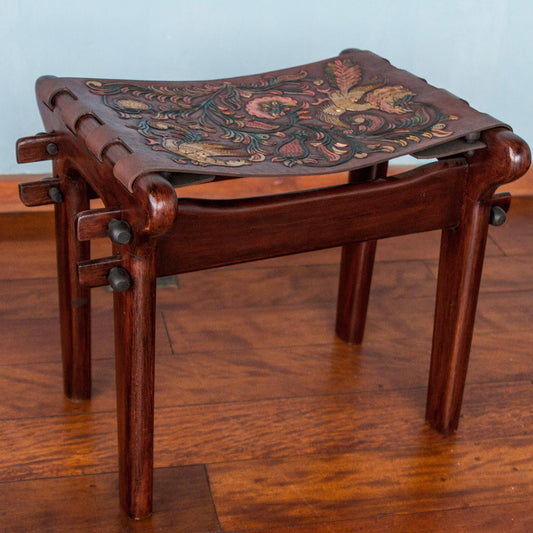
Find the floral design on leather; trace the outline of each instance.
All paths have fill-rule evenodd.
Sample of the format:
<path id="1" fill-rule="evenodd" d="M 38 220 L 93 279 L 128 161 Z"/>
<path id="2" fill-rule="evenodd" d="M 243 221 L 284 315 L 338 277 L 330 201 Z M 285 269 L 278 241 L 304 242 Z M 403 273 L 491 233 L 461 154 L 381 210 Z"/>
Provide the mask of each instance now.
<path id="1" fill-rule="evenodd" d="M 86 85 L 92 93 L 102 96 L 104 104 L 112 109 L 143 137 L 153 150 L 167 151 L 177 163 L 190 163 L 203 166 L 213 165 L 236 167 L 267 161 L 278 162 L 290 167 L 298 165 L 320 168 L 339 165 L 353 158 L 365 158 L 376 152 L 394 152 L 400 147 L 435 137 L 447 137 L 454 132 L 447 130 L 447 121 L 457 119 L 452 115 L 445 115 L 433 104 L 417 102 L 415 93 L 401 84 L 391 85 L 380 79 L 364 79 L 361 67 L 350 60 L 338 58 L 324 65 L 324 78 L 309 75 L 305 70 L 271 77 L 256 78 L 253 83 L 241 85 L 230 80 L 187 85 L 157 84 L 143 86 L 134 82 L 113 82 L 87 81 Z"/>

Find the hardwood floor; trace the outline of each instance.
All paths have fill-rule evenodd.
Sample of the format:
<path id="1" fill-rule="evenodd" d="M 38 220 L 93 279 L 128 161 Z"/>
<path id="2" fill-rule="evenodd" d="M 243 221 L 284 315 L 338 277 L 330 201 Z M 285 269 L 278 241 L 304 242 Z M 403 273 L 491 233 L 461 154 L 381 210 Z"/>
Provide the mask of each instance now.
<path id="1" fill-rule="evenodd" d="M 514 198 L 508 222 L 500 228 L 491 228 L 461 423 L 457 436 L 447 439 L 424 427 L 425 391 L 428 372 L 439 234 L 433 233 L 379 242 L 365 341 L 361 347 L 347 346 L 333 336 L 339 253 L 336 249 L 186 275 L 158 290 L 156 393 L 155 514 L 148 520 L 134 523 L 119 513 L 117 469 L 111 295 L 103 288 L 94 290 L 93 400 L 75 405 L 62 398 L 54 253 L 49 213 L 1 216 L 0 265 L 0 391 L 0 532 L 122 532 L 126 531 L 300 533 L 333 532 L 483 532 L 533 532 L 533 197 Z M 95 254 L 103 253 L 104 243 L 97 243 Z"/>

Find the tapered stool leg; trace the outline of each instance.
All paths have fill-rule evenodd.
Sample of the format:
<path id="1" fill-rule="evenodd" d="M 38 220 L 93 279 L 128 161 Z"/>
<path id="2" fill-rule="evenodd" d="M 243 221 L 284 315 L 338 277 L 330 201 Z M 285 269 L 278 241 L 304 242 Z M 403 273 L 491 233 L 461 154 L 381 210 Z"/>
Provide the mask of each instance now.
<path id="1" fill-rule="evenodd" d="M 78 242 L 76 235 L 76 214 L 89 208 L 88 188 L 86 182 L 74 173 L 66 172 L 58 163 L 57 168 L 61 181 L 60 190 L 55 209 L 56 240 L 62 354 L 65 395 L 71 400 L 80 401 L 89 399 L 91 394 L 91 339 L 90 310 L 90 289 L 80 286 L 77 273 L 77 262 L 89 259 L 90 253 L 89 242 Z"/>
<path id="2" fill-rule="evenodd" d="M 360 344 L 363 340 L 370 290 L 377 241 L 367 241 L 344 246 L 342 250 L 338 297 L 336 324 L 336 332 L 340 339 L 350 344 Z"/>
<path id="3" fill-rule="evenodd" d="M 343 246 L 342 250 L 339 283 L 338 293 L 336 323 L 336 332 L 340 339 L 350 344 L 360 344 L 363 338 L 367 312 L 377 241 L 367 241 Z M 387 162 L 377 165 L 350 172 L 349 177 L 349 183 L 362 183 L 385 178 L 387 174 Z"/>
<path id="4" fill-rule="evenodd" d="M 152 509 L 153 459 L 154 375 L 155 331 L 155 291 L 154 250 L 151 245 L 146 244 L 139 246 L 132 246 L 126 251 L 121 250 L 124 266 L 131 276 L 131 287 L 123 292 L 114 292 L 116 366 L 118 442 L 119 450 L 119 477 L 121 505 L 129 515 L 139 520 L 150 515 Z"/>
<path id="5" fill-rule="evenodd" d="M 441 433 L 449 433 L 457 430 L 466 376 L 472 337 L 489 221 L 491 205 L 471 202 L 465 209 L 462 222 L 457 229 L 444 229 L 442 235 L 437 292 L 433 342 L 426 415 L 427 422 Z"/>

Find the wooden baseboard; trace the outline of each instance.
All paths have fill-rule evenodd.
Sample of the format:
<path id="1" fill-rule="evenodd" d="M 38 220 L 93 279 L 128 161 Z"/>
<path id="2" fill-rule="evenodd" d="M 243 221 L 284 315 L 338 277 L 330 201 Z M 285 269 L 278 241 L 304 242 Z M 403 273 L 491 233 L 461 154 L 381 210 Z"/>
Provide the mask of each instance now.
<path id="1" fill-rule="evenodd" d="M 226 181 L 190 187 L 186 190 L 188 195 L 199 197 L 221 197 L 230 196 L 235 197 L 253 194 L 266 194 L 306 188 L 321 187 L 345 182 L 346 174 L 331 174 L 311 177 L 273 178 L 269 179 L 255 179 Z M 18 195 L 18 183 L 37 180 L 46 176 L 42 174 L 23 174 L 11 175 L 0 175 L 0 213 L 20 213 L 52 210 L 52 206 L 45 206 L 37 208 L 26 208 L 20 201 Z M 515 196 L 526 196 L 533 195 L 533 168 L 530 168 L 524 177 L 510 184 L 503 186 L 502 190 L 508 191 Z M 390 166 L 393 173 L 399 173 L 413 167 L 403 165 Z"/>
<path id="2" fill-rule="evenodd" d="M 501 189 L 509 192 L 515 196 L 529 196 L 533 195 L 533 167 L 528 170 L 528 171 L 522 178 L 516 181 L 502 187 Z"/>
<path id="3" fill-rule="evenodd" d="M 0 175 L 0 213 L 6 213 L 23 212 L 29 210 L 20 201 L 18 193 L 18 182 L 30 181 L 38 180 L 46 176 L 39 174 L 22 174 L 20 175 Z"/>

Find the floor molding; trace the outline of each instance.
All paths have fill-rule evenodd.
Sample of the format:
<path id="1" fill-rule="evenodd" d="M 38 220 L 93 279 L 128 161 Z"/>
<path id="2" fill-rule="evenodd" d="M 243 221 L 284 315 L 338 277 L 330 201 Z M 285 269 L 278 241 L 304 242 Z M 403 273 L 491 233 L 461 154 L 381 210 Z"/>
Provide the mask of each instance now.
<path id="1" fill-rule="evenodd" d="M 47 174 L 5 174 L 0 176 L 0 213 L 28 212 L 28 208 L 24 207 L 18 198 L 18 183 L 37 180 L 47 176 Z M 344 180 L 344 174 L 331 174 L 327 175 L 299 178 L 272 178 L 272 182 L 277 188 L 288 189 L 293 188 L 298 189 L 340 183 Z M 526 175 L 517 181 L 503 186 L 501 190 L 509 192 L 516 196 L 526 196 L 533 195 L 533 168 L 530 168 Z M 223 194 L 223 190 L 229 187 L 228 181 L 211 184 L 206 184 L 189 188 L 187 193 L 204 195 L 213 192 L 218 196 Z M 231 196 L 239 196 L 239 189 L 243 183 L 243 192 L 250 189 L 248 184 L 244 185 L 245 180 L 231 181 Z M 251 190 L 257 190 L 256 194 L 267 194 L 268 182 L 265 178 L 258 187 L 259 182 L 255 180 Z M 399 173 L 413 167 L 395 164 L 392 168 L 393 173 Z M 36 210 L 43 211 L 52 210 L 52 206 L 43 206 Z M 33 213 L 37 208 L 31 208 Z"/>

